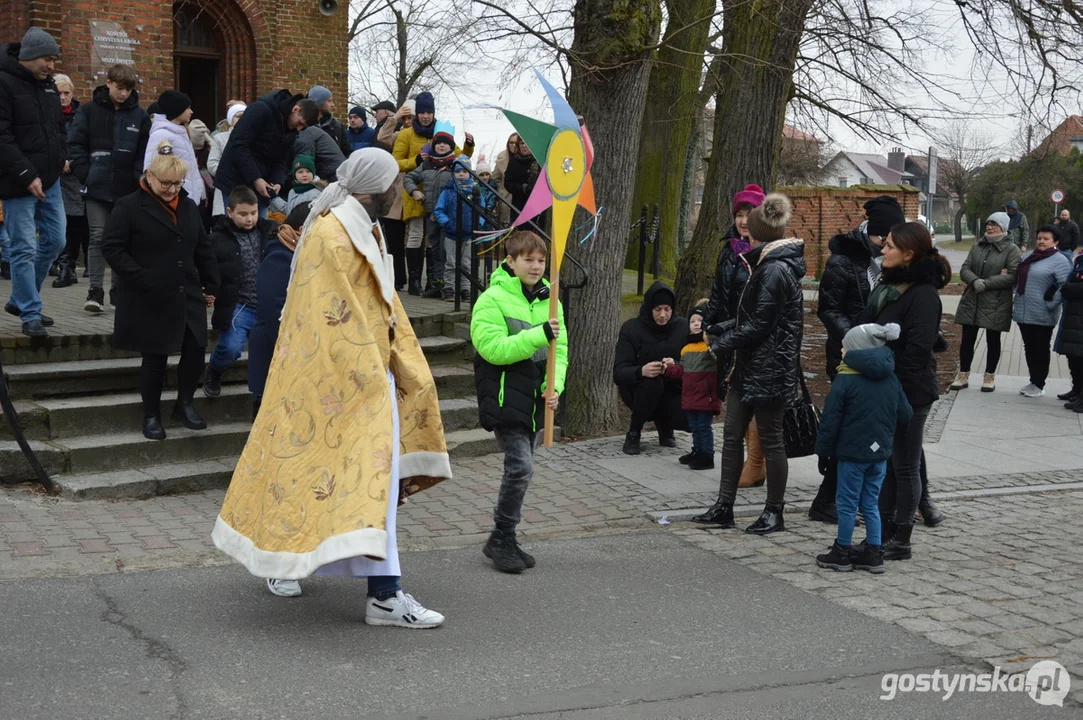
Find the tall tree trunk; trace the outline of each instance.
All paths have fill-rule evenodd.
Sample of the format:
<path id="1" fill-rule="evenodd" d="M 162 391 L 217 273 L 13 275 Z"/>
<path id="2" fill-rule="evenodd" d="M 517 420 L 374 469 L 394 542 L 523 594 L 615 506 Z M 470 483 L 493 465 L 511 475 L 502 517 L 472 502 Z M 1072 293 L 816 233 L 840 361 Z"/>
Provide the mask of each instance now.
<path id="1" fill-rule="evenodd" d="M 629 179 L 635 176 L 651 53 L 645 49 L 657 43 L 662 12 L 658 0 L 577 0 L 574 13 L 574 36 L 570 56 L 573 60 L 568 100 L 573 108 L 585 118 L 596 151 L 592 172 L 598 204 L 606 206 L 606 217 L 584 251 L 576 253 L 590 277 L 586 288 L 573 293 L 568 315 L 570 367 L 566 389 L 565 431 L 572 436 L 616 428 L 618 419 L 611 373 L 620 321 L 622 279 L 633 187 Z"/>
<path id="2" fill-rule="evenodd" d="M 767 189 L 773 186 L 787 104 L 791 97 L 796 56 L 807 15 L 814 0 L 760 0 L 756 2 L 724 2 L 722 64 L 716 101 L 712 149 L 701 208 L 691 244 L 680 260 L 676 281 L 679 307 L 684 307 L 707 292 L 721 247 L 720 239 L 732 221 L 731 198 L 748 183 L 756 183 Z"/>
<path id="3" fill-rule="evenodd" d="M 959 207 L 955 214 L 953 226 L 955 237 L 955 242 L 960 243 L 962 242 L 963 229 L 962 219 L 965 213 L 965 200 L 964 196 L 961 192 L 959 195 Z"/>
<path id="4" fill-rule="evenodd" d="M 678 258 L 677 232 L 688 145 L 695 123 L 703 61 L 715 0 L 665 0 L 668 16 L 666 31 L 651 68 L 641 134 L 635 193 L 629 223 L 638 219 L 643 204 L 657 205 L 661 214 L 659 232 L 661 274 L 672 277 Z M 629 246 L 627 267 L 638 268 L 638 242 Z"/>

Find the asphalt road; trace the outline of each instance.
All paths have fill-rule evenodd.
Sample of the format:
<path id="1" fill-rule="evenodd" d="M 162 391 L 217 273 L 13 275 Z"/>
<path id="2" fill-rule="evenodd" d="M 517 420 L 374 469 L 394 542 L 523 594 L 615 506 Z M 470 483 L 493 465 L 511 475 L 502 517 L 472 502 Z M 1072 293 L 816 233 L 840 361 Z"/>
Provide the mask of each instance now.
<path id="1" fill-rule="evenodd" d="M 434 719 L 527 717 L 596 720 L 612 718 L 958 718 L 1079 717 L 1078 710 L 1039 706 L 1024 694 L 958 694 L 946 702 L 931 694 L 910 694 L 880 701 L 882 673 L 968 669 L 926 640 L 690 546 L 663 530 L 533 544 L 539 568 L 518 577 L 494 573 L 476 548 L 405 554 L 406 589 L 450 618 L 444 628 L 423 631 L 370 627 L 362 623 L 364 582 L 323 578 L 304 582 L 305 596 L 293 600 L 271 597 L 258 581 L 237 566 L 0 583 L 0 718 L 430 718 Z"/>

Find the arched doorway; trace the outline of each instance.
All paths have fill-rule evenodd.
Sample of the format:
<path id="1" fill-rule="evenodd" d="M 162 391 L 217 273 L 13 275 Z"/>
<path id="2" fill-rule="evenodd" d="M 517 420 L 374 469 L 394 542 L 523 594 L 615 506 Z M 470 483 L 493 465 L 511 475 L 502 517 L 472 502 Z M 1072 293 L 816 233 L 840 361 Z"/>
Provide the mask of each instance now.
<path id="1" fill-rule="evenodd" d="M 255 99 L 256 59 L 255 43 L 249 19 L 234 0 L 185 0 L 174 4 L 174 86 L 191 97 L 194 117 L 202 120 L 213 130 L 214 125 L 225 116 L 226 101 L 235 98 L 249 103 Z"/>

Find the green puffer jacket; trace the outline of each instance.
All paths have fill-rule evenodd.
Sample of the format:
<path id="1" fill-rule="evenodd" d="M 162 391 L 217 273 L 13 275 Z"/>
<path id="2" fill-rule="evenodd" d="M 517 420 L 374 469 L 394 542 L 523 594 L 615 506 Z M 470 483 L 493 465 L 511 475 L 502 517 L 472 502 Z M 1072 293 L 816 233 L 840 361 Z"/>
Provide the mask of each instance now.
<path id="1" fill-rule="evenodd" d="M 1007 234 L 992 237 L 986 235 L 973 245 L 960 270 L 960 278 L 967 286 L 960 300 L 954 322 L 964 325 L 971 325 L 997 332 L 1007 332 L 1011 329 L 1013 296 L 1021 254 L 1019 249 Z"/>
<path id="2" fill-rule="evenodd" d="M 549 319 L 549 285 L 544 280 L 532 289 L 527 289 L 504 263 L 492 275 L 489 288 L 480 295 L 473 309 L 471 323 L 471 339 L 476 351 L 474 365 L 481 426 L 487 430 L 515 427 L 535 432 L 543 427 L 545 379 L 549 342 L 545 327 Z M 568 345 L 563 309 L 559 306 L 560 331 L 557 347 L 555 391 L 563 393 L 568 359 Z"/>

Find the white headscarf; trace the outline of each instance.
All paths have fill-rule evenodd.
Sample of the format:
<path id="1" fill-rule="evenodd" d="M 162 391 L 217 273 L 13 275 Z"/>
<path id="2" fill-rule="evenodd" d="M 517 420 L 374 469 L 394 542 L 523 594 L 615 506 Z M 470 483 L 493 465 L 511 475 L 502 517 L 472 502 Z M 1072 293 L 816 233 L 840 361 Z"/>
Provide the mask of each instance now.
<path id="1" fill-rule="evenodd" d="M 226 118 L 231 128 L 235 123 L 236 114 L 246 112 L 247 106 L 243 104 L 238 104 L 228 108 Z"/>
<path id="2" fill-rule="evenodd" d="M 378 248 L 372 233 L 374 222 L 369 218 L 366 210 L 351 196 L 360 194 L 369 195 L 378 195 L 387 191 L 397 179 L 399 172 L 398 164 L 392 155 L 379 148 L 364 148 L 354 152 L 336 171 L 338 181 L 328 185 L 312 203 L 306 220 L 302 227 L 291 265 L 291 283 L 304 242 L 310 230 L 321 216 L 329 211 L 333 211 L 348 233 L 355 248 L 369 259 L 380 282 L 383 297 L 390 307 L 394 292 L 393 273 L 388 277 L 390 259 L 385 248 Z"/>

